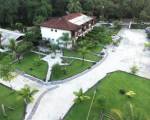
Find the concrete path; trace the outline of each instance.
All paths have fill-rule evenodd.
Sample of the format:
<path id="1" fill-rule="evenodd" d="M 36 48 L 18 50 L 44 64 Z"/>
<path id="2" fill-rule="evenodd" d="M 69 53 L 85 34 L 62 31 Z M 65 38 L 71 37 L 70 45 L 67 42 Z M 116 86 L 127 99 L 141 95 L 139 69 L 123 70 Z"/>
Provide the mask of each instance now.
<path id="1" fill-rule="evenodd" d="M 145 41 L 147 40 L 146 37 L 144 30 L 134 30 L 122 29 L 119 34 L 123 39 L 121 42 L 120 46 L 114 50 L 110 48 L 108 51 L 109 54 L 107 58 L 104 62 L 93 69 L 87 73 L 68 82 L 62 84 L 57 88 L 45 94 L 41 100 L 40 104 L 37 109 L 31 120 L 59 120 L 61 117 L 62 119 L 74 103 L 73 102 L 73 101 L 75 97 L 73 94 L 74 91 L 78 91 L 81 87 L 82 88 L 84 92 L 96 84 L 96 83 L 107 75 L 107 73 L 112 72 L 118 70 L 128 71 L 129 72 L 131 67 L 135 64 L 139 66 L 140 70 L 138 74 L 139 75 L 145 77 L 150 78 L 150 52 L 143 52 L 144 46 Z"/>
<path id="2" fill-rule="evenodd" d="M 51 72 L 53 65 L 57 64 L 61 64 L 62 62 L 62 58 L 61 60 L 62 55 L 63 54 L 59 53 L 55 55 L 53 55 L 54 56 L 56 57 L 52 58 L 52 57 L 52 54 L 50 54 L 43 58 L 42 60 L 46 61 L 48 64 L 48 69 L 46 78 L 46 82 L 48 82 L 49 81 L 51 76 Z"/>
<path id="3" fill-rule="evenodd" d="M 95 63 L 96 61 L 85 59 L 77 57 L 73 57 L 63 56 L 63 58 L 71 59 L 83 61 L 83 60 L 87 62 Z"/>

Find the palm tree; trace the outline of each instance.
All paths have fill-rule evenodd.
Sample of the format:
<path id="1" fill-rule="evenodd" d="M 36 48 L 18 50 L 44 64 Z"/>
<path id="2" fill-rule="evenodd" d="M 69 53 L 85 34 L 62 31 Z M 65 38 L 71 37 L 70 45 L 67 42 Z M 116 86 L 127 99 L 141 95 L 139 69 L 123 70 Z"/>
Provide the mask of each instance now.
<path id="1" fill-rule="evenodd" d="M 5 81 L 8 81 L 10 83 L 10 87 L 13 88 L 11 84 L 11 82 L 15 76 L 11 73 L 14 71 L 14 70 L 12 66 L 10 65 L 0 65 L 0 78 Z"/>
<path id="2" fill-rule="evenodd" d="M 23 98 L 25 103 L 27 104 L 32 102 L 34 100 L 33 96 L 39 91 L 36 89 L 31 89 L 29 86 L 25 85 L 25 87 L 20 90 L 19 93 L 20 97 L 19 95 L 19 99 L 22 98 Z"/>
<path id="3" fill-rule="evenodd" d="M 67 6 L 69 12 L 73 13 L 74 12 L 82 12 L 82 7 L 79 0 L 70 0 Z"/>
<path id="4" fill-rule="evenodd" d="M 67 48 L 68 42 L 71 41 L 71 40 L 68 33 L 63 33 L 62 37 L 59 38 L 59 40 L 62 40 L 64 44 L 64 47 Z"/>
<path id="5" fill-rule="evenodd" d="M 76 97 L 74 100 L 75 103 L 79 103 L 86 100 L 89 100 L 91 98 L 89 96 L 85 95 L 84 94 L 82 89 L 81 88 L 78 92 L 74 92 L 74 94 Z"/>
<path id="6" fill-rule="evenodd" d="M 81 48 L 80 47 L 79 51 L 82 56 L 82 60 L 84 64 L 85 55 L 89 52 L 88 51 L 86 47 L 85 47 Z"/>
<path id="7" fill-rule="evenodd" d="M 17 50 L 17 44 L 15 40 L 14 39 L 10 39 L 9 42 L 8 48 L 12 51 L 12 54 L 13 58 L 16 58 Z"/>
<path id="8" fill-rule="evenodd" d="M 0 47 L 2 47 L 2 33 L 0 31 Z"/>

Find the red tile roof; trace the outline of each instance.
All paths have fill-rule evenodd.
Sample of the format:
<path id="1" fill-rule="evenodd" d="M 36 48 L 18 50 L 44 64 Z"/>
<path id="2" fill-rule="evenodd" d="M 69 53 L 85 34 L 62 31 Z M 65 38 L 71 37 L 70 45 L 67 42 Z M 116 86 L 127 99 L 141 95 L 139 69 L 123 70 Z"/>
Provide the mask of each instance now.
<path id="1" fill-rule="evenodd" d="M 65 16 L 57 18 L 52 18 L 45 22 L 40 25 L 43 27 L 45 27 L 57 29 L 67 30 L 71 31 L 76 30 L 80 28 L 80 26 L 74 24 L 68 21 L 70 20 L 80 16 L 84 14 L 80 13 L 71 13 L 73 14 L 69 14 Z"/>
<path id="2" fill-rule="evenodd" d="M 75 30 L 79 28 L 80 27 L 76 25 L 69 22 L 65 19 L 63 17 L 61 18 L 53 18 L 41 24 L 43 25 L 40 26 L 51 28 L 57 29 L 70 30 L 70 31 Z"/>

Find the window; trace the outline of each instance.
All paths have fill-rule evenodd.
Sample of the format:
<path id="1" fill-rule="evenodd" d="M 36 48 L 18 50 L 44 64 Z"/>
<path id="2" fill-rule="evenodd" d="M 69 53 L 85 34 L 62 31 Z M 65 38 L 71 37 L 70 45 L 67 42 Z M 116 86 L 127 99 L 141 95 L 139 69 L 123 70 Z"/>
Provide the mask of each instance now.
<path id="1" fill-rule="evenodd" d="M 57 32 L 57 30 L 54 31 Z"/>
<path id="2" fill-rule="evenodd" d="M 50 30 L 53 31 L 53 29 Z"/>

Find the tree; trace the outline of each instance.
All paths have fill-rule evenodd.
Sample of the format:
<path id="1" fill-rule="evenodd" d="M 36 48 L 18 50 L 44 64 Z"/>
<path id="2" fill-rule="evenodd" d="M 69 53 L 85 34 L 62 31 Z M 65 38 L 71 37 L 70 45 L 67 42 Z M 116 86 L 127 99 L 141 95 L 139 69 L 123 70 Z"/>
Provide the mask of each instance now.
<path id="1" fill-rule="evenodd" d="M 52 7 L 49 1 L 50 0 L 4 0 L 6 1 L 0 0 L 0 14 L 1 18 L 0 21 L 0 25 L 4 26 L 5 28 L 6 26 L 10 27 L 14 26 L 18 21 L 26 25 L 33 25 L 34 22 L 37 21 L 38 16 L 42 16 L 44 19 L 44 20 L 48 18 L 51 15 L 52 11 Z"/>
<path id="2" fill-rule="evenodd" d="M 23 32 L 24 27 L 22 23 L 18 22 L 15 24 L 15 28 L 22 32 Z"/>
<path id="3" fill-rule="evenodd" d="M 64 45 L 65 48 L 69 47 L 68 46 L 68 42 L 71 41 L 71 40 L 68 33 L 63 33 L 62 37 L 59 38 L 59 42 L 61 40 Z"/>
<path id="4" fill-rule="evenodd" d="M 42 39 L 40 28 L 39 26 L 36 26 L 26 32 L 24 37 L 24 41 L 25 41 L 33 43 L 33 45 L 38 45 L 40 40 Z"/>
<path id="5" fill-rule="evenodd" d="M 32 97 L 39 91 L 36 89 L 32 89 L 27 85 L 25 85 L 24 88 L 23 88 L 19 91 L 18 92 L 20 96 L 17 98 L 22 99 L 23 98 L 25 103 L 28 104 L 32 102 L 33 102 L 34 98 Z"/>
<path id="6" fill-rule="evenodd" d="M 74 92 L 74 94 L 76 97 L 74 100 L 75 103 L 79 103 L 85 101 L 85 100 L 89 100 L 91 98 L 89 96 L 85 95 L 84 94 L 82 89 L 81 88 L 78 92 Z"/>
<path id="7" fill-rule="evenodd" d="M 79 0 L 69 0 L 69 2 L 67 6 L 68 10 L 70 13 L 77 12 L 81 12 L 82 11 L 82 7 Z"/>
<path id="8" fill-rule="evenodd" d="M 13 39 L 11 39 L 9 44 L 8 47 L 12 52 L 12 55 L 14 59 L 17 59 L 20 63 L 20 56 L 24 53 L 30 50 L 32 46 L 32 43 L 31 42 L 23 41 L 19 43 L 15 43 L 17 42 Z"/>
<path id="9" fill-rule="evenodd" d="M 55 16 L 63 16 L 66 12 L 67 0 L 50 0 L 50 1 L 52 5 L 53 10 L 52 11 L 52 15 Z"/>
<path id="10" fill-rule="evenodd" d="M 16 51 L 17 55 L 16 53 L 16 57 L 20 64 L 20 57 L 24 55 L 25 53 L 29 52 L 32 48 L 32 44 L 33 43 L 24 41 L 19 43 L 18 43 Z"/>
<path id="11" fill-rule="evenodd" d="M 11 82 L 15 76 L 13 74 L 14 69 L 13 68 L 11 65 L 1 65 L 0 63 L 0 79 L 1 77 L 4 81 L 8 81 L 10 83 L 10 87 L 13 88 L 11 84 Z"/>
<path id="12" fill-rule="evenodd" d="M 0 31 L 0 49 L 2 46 L 2 33 Z"/>
<path id="13" fill-rule="evenodd" d="M 12 54 L 13 58 L 16 58 L 17 50 L 17 44 L 15 40 L 14 39 L 10 39 L 9 42 L 8 48 L 12 51 Z"/>

